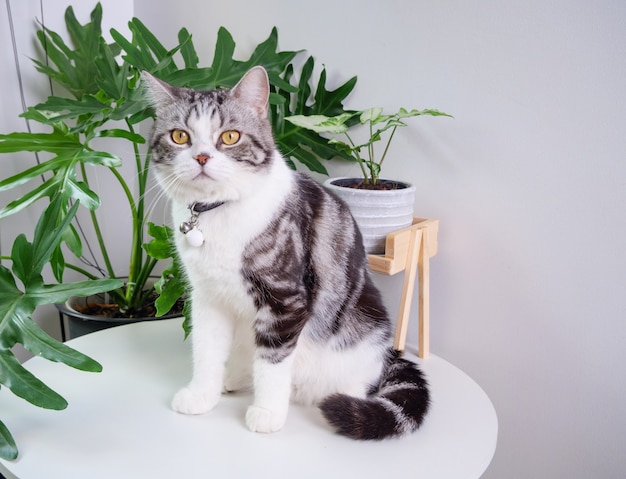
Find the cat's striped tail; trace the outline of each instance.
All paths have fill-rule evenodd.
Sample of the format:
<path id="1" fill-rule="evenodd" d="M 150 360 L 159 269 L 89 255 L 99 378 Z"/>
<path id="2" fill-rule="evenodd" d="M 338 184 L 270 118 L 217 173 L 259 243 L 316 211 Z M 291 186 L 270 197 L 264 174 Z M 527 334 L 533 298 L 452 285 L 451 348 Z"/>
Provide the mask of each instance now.
<path id="1" fill-rule="evenodd" d="M 416 430 L 422 423 L 430 404 L 430 396 L 427 382 L 415 363 L 399 358 L 396 354 L 383 373 L 379 388 L 365 399 L 352 397 L 344 394 L 334 394 L 324 399 L 319 406 L 324 416 L 338 433 L 358 440 L 378 440 L 410 433 Z"/>

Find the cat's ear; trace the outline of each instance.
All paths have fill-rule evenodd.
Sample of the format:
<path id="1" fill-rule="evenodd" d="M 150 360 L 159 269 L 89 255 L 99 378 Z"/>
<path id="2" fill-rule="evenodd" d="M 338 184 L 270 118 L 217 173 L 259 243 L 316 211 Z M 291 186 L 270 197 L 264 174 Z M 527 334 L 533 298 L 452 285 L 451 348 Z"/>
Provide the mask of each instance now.
<path id="1" fill-rule="evenodd" d="M 141 80 L 148 98 L 154 107 L 158 109 L 162 108 L 166 108 L 175 101 L 174 87 L 162 81 L 146 71 L 141 71 Z"/>
<path id="2" fill-rule="evenodd" d="M 260 116 L 266 116 L 268 111 L 269 89 L 269 79 L 266 71 L 262 66 L 257 66 L 250 69 L 231 91 L 233 96 L 256 110 Z"/>

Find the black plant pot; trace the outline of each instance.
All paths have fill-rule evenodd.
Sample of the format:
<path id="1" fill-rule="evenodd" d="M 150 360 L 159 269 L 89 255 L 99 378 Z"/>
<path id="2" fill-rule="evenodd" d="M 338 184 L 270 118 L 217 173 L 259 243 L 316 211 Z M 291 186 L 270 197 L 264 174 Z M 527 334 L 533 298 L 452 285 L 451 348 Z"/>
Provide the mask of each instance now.
<path id="1" fill-rule="evenodd" d="M 55 305 L 59 313 L 62 336 L 63 341 L 75 338 L 83 335 L 117 326 L 139 322 L 168 319 L 182 316 L 177 313 L 156 317 L 152 316 L 146 317 L 141 316 L 129 317 L 107 317 L 97 316 L 81 313 L 74 306 L 96 303 L 106 304 L 110 301 L 108 293 L 84 297 L 71 297 L 64 303 Z M 67 330 L 65 327 L 64 319 L 67 319 Z M 153 281 L 157 281 L 155 277 Z"/>

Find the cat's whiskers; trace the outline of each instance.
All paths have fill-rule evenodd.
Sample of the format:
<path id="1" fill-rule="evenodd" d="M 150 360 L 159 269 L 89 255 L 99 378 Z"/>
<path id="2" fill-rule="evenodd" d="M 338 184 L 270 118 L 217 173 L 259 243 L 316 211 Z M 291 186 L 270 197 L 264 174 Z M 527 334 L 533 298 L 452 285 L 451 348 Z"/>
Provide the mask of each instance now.
<path id="1" fill-rule="evenodd" d="M 163 201 L 166 205 L 169 199 L 164 191 L 159 191 L 155 197 L 154 197 L 146 208 L 146 217 L 148 218 L 152 216 L 158 204 Z M 167 208 L 162 208 L 161 210 L 163 214 L 163 221 L 165 222 L 167 217 L 166 212 Z M 150 188 L 154 189 L 155 187 Z"/>
<path id="2" fill-rule="evenodd" d="M 171 192 L 171 196 L 178 196 L 179 193 L 184 191 L 186 183 L 185 180 L 180 177 L 174 172 L 170 172 L 166 177 L 161 180 L 162 185 L 161 185 L 166 192 L 169 191 Z"/>

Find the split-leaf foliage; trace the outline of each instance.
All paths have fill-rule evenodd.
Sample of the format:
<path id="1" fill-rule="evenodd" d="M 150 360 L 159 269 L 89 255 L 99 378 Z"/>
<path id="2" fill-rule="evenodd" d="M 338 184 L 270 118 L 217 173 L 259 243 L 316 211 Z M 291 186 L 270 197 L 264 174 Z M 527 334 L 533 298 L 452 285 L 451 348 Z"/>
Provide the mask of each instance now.
<path id="1" fill-rule="evenodd" d="M 79 206 L 78 201 L 66 212 L 62 212 L 63 196 L 57 195 L 43 213 L 38 222 L 31 243 L 23 233 L 16 238 L 11 252 L 12 269 L 0 264 L 0 383 L 18 396 L 39 407 L 60 410 L 67 406 L 66 400 L 47 386 L 21 365 L 11 350 L 18 342 L 35 355 L 85 371 L 100 372 L 102 367 L 94 360 L 47 335 L 31 317 L 39 305 L 66 301 L 71 296 L 86 296 L 102 292 L 120 286 L 121 281 L 113 279 L 88 280 L 69 283 L 46 284 L 43 277 L 43 270 L 61 241 Z M 0 420 L 0 458 L 15 459 L 18 453 L 17 446 L 7 427 Z"/>

